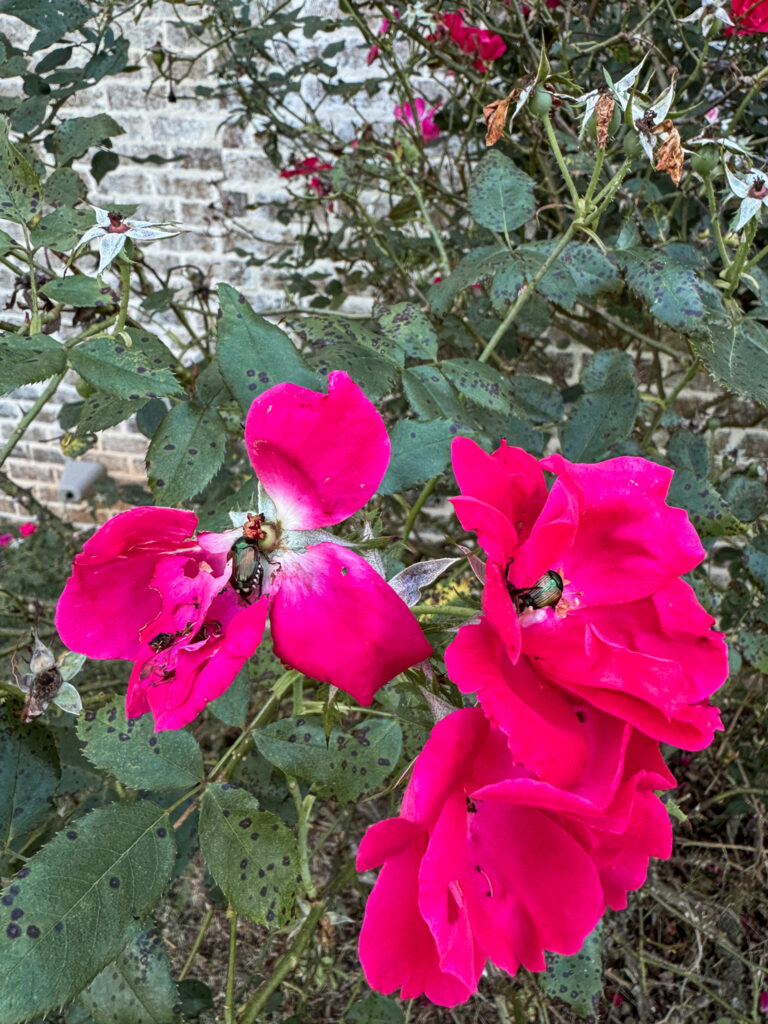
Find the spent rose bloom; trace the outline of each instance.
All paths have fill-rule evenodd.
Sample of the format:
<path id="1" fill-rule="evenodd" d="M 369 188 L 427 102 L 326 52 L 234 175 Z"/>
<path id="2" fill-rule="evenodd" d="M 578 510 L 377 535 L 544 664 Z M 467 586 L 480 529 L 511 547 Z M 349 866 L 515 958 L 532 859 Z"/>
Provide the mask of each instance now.
<path id="1" fill-rule="evenodd" d="M 543 763 L 532 769 L 523 750 L 476 707 L 457 711 L 437 723 L 416 762 L 398 817 L 371 825 L 360 845 L 357 861 L 359 871 L 384 865 L 367 903 L 360 939 L 360 959 L 369 985 L 388 994 L 399 987 L 402 1000 L 424 994 L 433 1002 L 450 1007 L 467 999 L 476 989 L 486 958 L 512 975 L 520 965 L 532 971 L 544 970 L 544 949 L 568 955 L 577 952 L 607 906 L 625 907 L 626 893 L 644 882 L 649 856 L 668 857 L 671 850 L 671 829 L 665 808 L 653 790 L 674 785 L 653 741 L 584 702 L 575 700 L 557 707 L 559 730 L 581 740 L 586 757 L 560 784 L 548 781 Z M 543 735 L 541 747 L 556 761 L 551 735 Z M 525 746 L 536 752 L 535 737 L 526 738 Z M 525 726 L 534 728 L 536 716 L 528 715 Z"/>
<path id="2" fill-rule="evenodd" d="M 97 274 L 101 275 L 104 271 L 123 249 L 127 238 L 137 241 L 149 241 L 170 237 L 179 233 L 175 230 L 166 230 L 170 225 L 124 218 L 121 213 L 102 209 L 94 206 L 93 209 L 96 216 L 96 225 L 90 228 L 81 236 L 75 248 L 77 249 L 95 239 L 99 238 L 100 259 Z"/>
<path id="3" fill-rule="evenodd" d="M 558 454 L 538 461 L 521 449 L 503 445 L 490 456 L 468 438 L 456 438 L 452 448 L 453 467 L 462 495 L 451 500 L 464 529 L 475 531 L 488 556 L 483 597 L 484 618 L 500 638 L 515 669 L 503 686 L 517 687 L 518 670 L 526 661 L 544 687 L 563 689 L 628 722 L 652 738 L 690 749 L 704 748 L 721 725 L 718 712 L 706 700 L 727 677 L 727 652 L 723 635 L 712 631 L 713 618 L 700 606 L 690 586 L 678 577 L 700 563 L 705 553 L 685 512 L 664 503 L 673 471 L 640 458 L 622 457 L 591 465 L 571 463 Z M 499 680 L 479 675 L 473 662 L 473 625 L 464 626 L 446 653 L 448 672 L 463 691 L 475 692 L 491 717 L 499 716 L 505 705 L 494 690 Z M 532 607 L 509 592 L 532 587 L 547 573 L 556 573 L 562 584 L 562 595 L 555 605 Z M 548 492 L 544 471 L 556 476 Z"/>
<path id="4" fill-rule="evenodd" d="M 134 660 L 126 703 L 129 717 L 151 711 L 158 729 L 181 728 L 226 689 L 258 645 L 269 614 L 275 653 L 283 662 L 315 678 L 336 685 L 366 704 L 388 679 L 429 656 L 430 647 L 408 607 L 366 561 L 323 530 L 355 514 L 372 496 L 386 471 L 390 448 L 385 426 L 373 405 L 345 373 L 331 372 L 327 395 L 286 383 L 270 388 L 253 402 L 246 421 L 246 447 L 264 495 L 258 514 L 248 514 L 242 527 L 221 533 L 194 533 L 198 518 L 190 512 L 163 508 L 134 508 L 111 519 L 84 545 L 57 608 L 56 623 L 64 644 L 90 657 Z"/>
<path id="5" fill-rule="evenodd" d="M 407 103 L 394 107 L 393 116 L 402 123 L 415 128 L 417 124 L 424 140 L 433 140 L 439 136 L 441 130 L 434 124 L 433 116 L 442 104 L 439 103 L 425 114 L 426 103 L 422 97 L 415 97 L 414 101 L 416 114 L 415 120 L 412 110 L 411 104 Z"/>
<path id="6" fill-rule="evenodd" d="M 734 220 L 731 230 L 740 231 L 752 218 L 757 218 L 759 222 L 763 209 L 768 209 L 768 172 L 751 170 L 742 179 L 736 176 L 726 164 L 725 169 L 727 181 L 733 197 L 740 200 L 739 214 Z"/>

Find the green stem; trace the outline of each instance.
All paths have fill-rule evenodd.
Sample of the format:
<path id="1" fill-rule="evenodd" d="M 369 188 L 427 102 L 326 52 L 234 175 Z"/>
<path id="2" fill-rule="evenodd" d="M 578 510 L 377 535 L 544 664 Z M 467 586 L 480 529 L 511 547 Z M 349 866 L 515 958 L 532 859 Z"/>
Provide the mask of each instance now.
<path id="1" fill-rule="evenodd" d="M 536 287 L 560 255 L 572 238 L 576 230 L 578 222 L 574 221 L 569 226 L 548 257 L 534 276 L 520 291 L 503 320 L 490 339 L 479 357 L 479 362 L 487 362 L 497 345 L 517 316 L 519 312 L 532 296 Z"/>
<path id="2" fill-rule="evenodd" d="M 586 217 L 585 222 L 588 226 L 592 226 L 598 221 L 620 187 L 631 166 L 631 160 L 626 158 L 610 181 L 598 194 L 593 201 L 593 207 Z"/>
<path id="3" fill-rule="evenodd" d="M 725 272 L 730 268 L 731 263 L 726 250 L 717 212 L 714 190 L 710 173 L 706 172 L 702 175 L 707 195 L 711 221 L 717 244 L 718 250 Z"/>
<path id="4" fill-rule="evenodd" d="M 325 910 L 325 901 L 320 901 L 312 906 L 308 915 L 288 950 L 280 957 L 273 967 L 269 978 L 257 990 L 243 1008 L 237 1019 L 237 1024 L 253 1024 L 257 1020 L 272 993 L 279 987 L 287 975 L 298 966 L 301 954 L 312 936 Z"/>
<path id="5" fill-rule="evenodd" d="M 400 543 L 407 547 L 408 539 L 420 512 L 427 500 L 432 493 L 439 477 L 432 477 L 424 486 L 419 496 L 409 511 L 404 525 Z"/>
<path id="6" fill-rule="evenodd" d="M 591 203 L 594 191 L 597 185 L 605 157 L 605 149 L 598 149 L 597 157 L 590 182 L 587 189 L 584 201 L 586 207 Z"/>
<path id="7" fill-rule="evenodd" d="M 756 233 L 758 225 L 757 220 L 753 219 L 746 227 L 745 235 L 738 247 L 732 263 L 727 275 L 730 282 L 730 287 L 727 293 L 729 297 L 733 295 L 739 285 L 742 273 L 743 273 L 748 255 L 750 249 Z"/>
<path id="8" fill-rule="evenodd" d="M 742 116 L 748 105 L 759 90 L 763 81 L 768 77 L 768 64 L 756 76 L 752 85 L 743 98 L 729 122 L 728 127 L 729 135 L 733 129 Z"/>
<path id="9" fill-rule="evenodd" d="M 450 272 L 451 268 L 450 262 L 442 240 L 427 209 L 422 193 L 417 183 L 408 175 L 405 174 L 403 176 L 414 195 L 416 199 L 428 230 L 433 240 L 438 251 L 439 262 L 442 273 L 447 276 Z"/>
<path id="10" fill-rule="evenodd" d="M 65 371 L 55 376 L 50 382 L 44 391 L 25 414 L 19 422 L 6 443 L 0 451 L 0 467 L 4 464 L 24 434 L 29 425 L 33 422 L 50 398 L 54 395 L 65 376 Z"/>
<path id="11" fill-rule="evenodd" d="M 749 271 L 752 267 L 761 262 L 764 258 L 768 257 L 768 245 L 765 245 L 757 254 L 746 263 L 743 269 L 743 273 Z"/>
<path id="12" fill-rule="evenodd" d="M 230 920 L 229 950 L 224 1011 L 224 1024 L 234 1024 L 235 1017 L 234 1012 L 234 992 L 237 944 L 237 929 L 238 915 L 232 908 L 228 906 L 227 915 Z"/>
<path id="13" fill-rule="evenodd" d="M 295 805 L 297 814 L 297 839 L 300 873 L 307 896 L 311 901 L 317 898 L 317 891 L 311 876 L 309 861 L 308 838 L 309 816 L 316 797 L 310 793 L 303 799 L 297 780 L 291 776 L 287 775 L 287 784 Z"/>
<path id="14" fill-rule="evenodd" d="M 214 911 L 214 907 L 209 907 L 205 914 L 201 925 L 190 953 L 179 975 L 178 981 L 183 981 L 188 974 L 199 951 L 213 917 Z"/>
<path id="15" fill-rule="evenodd" d="M 421 614 L 438 615 L 450 615 L 456 617 L 463 617 L 472 618 L 480 615 L 480 609 L 466 606 L 452 605 L 440 605 L 418 604 L 411 607 L 411 611 L 417 616 Z"/>
<path id="16" fill-rule="evenodd" d="M 557 140 L 553 124 L 550 116 L 546 116 L 543 121 L 548 140 L 563 178 L 567 186 L 572 199 L 577 216 L 582 214 L 583 210 L 583 205 L 577 189 L 570 172 L 567 167 L 559 144 Z"/>
<path id="17" fill-rule="evenodd" d="M 4 473 L 0 472 L 0 490 L 27 509 L 30 514 L 37 516 L 39 523 L 54 530 L 70 550 L 75 544 L 73 537 L 74 527 L 70 524 L 63 521 L 53 513 L 34 496 L 30 490 L 19 485 Z"/>
<path id="18" fill-rule="evenodd" d="M 131 264 L 125 259 L 121 259 L 119 263 L 121 288 L 119 309 L 117 318 L 113 332 L 114 336 L 120 334 L 125 328 L 129 302 L 130 298 L 130 284 Z"/>
<path id="19" fill-rule="evenodd" d="M 29 270 L 31 305 L 30 335 L 34 335 L 40 331 L 40 323 L 39 306 L 37 290 L 37 286 L 35 278 L 35 263 L 32 255 L 30 237 L 26 226 L 22 226 L 27 249 L 25 255 Z"/>
<path id="20" fill-rule="evenodd" d="M 671 406 L 678 396 L 693 378 L 699 370 L 700 366 L 698 359 L 694 359 L 683 378 L 670 394 L 661 404 L 655 413 L 643 439 L 643 446 L 647 445 L 650 441 L 662 418 L 667 409 Z"/>

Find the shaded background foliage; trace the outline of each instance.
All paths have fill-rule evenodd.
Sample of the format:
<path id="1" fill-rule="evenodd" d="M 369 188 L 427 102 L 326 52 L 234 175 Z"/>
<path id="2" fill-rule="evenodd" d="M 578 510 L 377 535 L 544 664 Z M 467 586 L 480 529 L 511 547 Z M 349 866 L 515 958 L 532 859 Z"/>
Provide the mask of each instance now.
<path id="1" fill-rule="evenodd" d="M 764 990 L 766 713 L 760 675 L 768 668 L 768 548 L 765 452 L 716 447 L 722 427 L 763 428 L 768 394 L 768 317 L 764 214 L 736 230 L 740 208 L 724 168 L 741 180 L 766 159 L 765 36 L 703 32 L 688 3 L 522 5 L 491 2 L 467 5 L 464 17 L 501 36 L 507 49 L 485 72 L 438 30 L 441 4 L 392 7 L 348 2 L 318 12 L 286 4 L 176 3 L 168 14 L 200 53 L 182 57 L 157 45 L 149 52 L 158 81 L 177 100 L 220 105 L 228 122 L 253 129 L 289 192 L 268 212 L 290 230 L 290 242 L 267 251 L 248 229 L 250 209 L 232 215 L 241 261 L 281 272 L 287 306 L 278 326 L 257 315 L 233 287 L 153 267 L 152 250 L 126 245 L 129 258 L 96 279 L 92 254 L 72 250 L 95 218 L 86 198 L 118 165 L 119 110 L 81 118 L 70 101 L 107 78 L 132 73 L 123 25 L 147 6 L 3 0 L 0 11 L 35 30 L 26 48 L 1 35 L 1 74 L 21 87 L 0 101 L 0 260 L 18 279 L 22 314 L 0 323 L 0 383 L 4 392 L 39 382 L 39 396 L 0 452 L 3 463 L 72 372 L 82 398 L 60 409 L 61 448 L 75 458 L 90 451 L 102 431 L 131 417 L 148 440 L 146 487 L 102 486 L 107 501 L 193 507 L 207 530 L 227 527 L 229 510 L 252 507 L 255 487 L 242 447 L 242 420 L 254 396 L 282 379 L 318 388 L 330 369 L 346 369 L 377 404 L 391 429 L 393 456 L 375 508 L 351 524 L 357 540 L 372 526 L 390 576 L 417 559 L 454 554 L 465 538 L 443 504 L 455 487 L 447 470 L 450 439 L 462 432 L 491 450 L 503 437 L 537 455 L 558 448 L 575 461 L 638 453 L 676 469 L 669 501 L 688 509 L 709 553 L 690 581 L 730 639 L 732 675 L 720 698 L 727 730 L 708 752 L 670 755 L 681 785 L 667 805 L 678 821 L 675 854 L 575 958 L 554 958 L 547 977 L 492 975 L 454 1019 L 759 1021 Z M 121 719 L 125 664 L 85 664 L 75 680 L 86 710 L 77 724 L 51 706 L 39 724 L 20 724 L 18 679 L 36 629 L 58 656 L 52 611 L 82 537 L 3 473 L 0 486 L 40 522 L 37 533 L 2 550 L 0 625 L 6 669 L 0 709 L 0 858 L 8 918 L 48 933 L 64 917 L 71 932 L 70 959 L 59 963 L 34 934 L 12 939 L 33 951 L 17 965 L 0 937 L 0 1022 L 27 1019 L 167 1021 L 219 1012 L 239 1020 L 404 1020 L 404 1009 L 361 984 L 353 947 L 370 879 L 355 879 L 350 857 L 364 826 L 397 807 L 400 775 L 425 741 L 431 721 L 413 673 L 380 693 L 372 715 L 333 699 L 262 651 L 191 730 L 153 737 L 149 723 Z M 674 87 L 668 117 L 684 148 L 680 182 L 654 167 L 620 101 L 600 126 L 584 116 L 590 91 L 645 108 Z M 416 609 L 438 655 L 478 602 L 467 571 L 459 566 Z M 295 883 L 304 819 L 311 813 L 312 874 L 325 902 L 311 902 Z M 393 108 L 418 98 L 435 108 L 436 140 L 393 118 Z M 269 850 L 229 834 L 224 812 L 275 826 Z M 369 776 L 337 768 L 323 739 L 341 729 Z M 488 149 L 482 109 L 512 96 L 505 136 Z M 122 899 L 100 937 L 99 958 L 83 957 L 100 898 Z M 262 893 L 240 863 L 286 862 Z M 609 89 L 641 63 L 633 94 Z M 213 59 L 212 82 L 195 85 L 194 67 Z M 440 674 L 431 683 L 443 700 L 459 700 Z M 408 1020 L 443 1019 L 436 1010 L 416 1005 Z M 130 218 L 136 210 L 116 194 L 111 208 Z M 280 984 L 298 958 L 293 987 Z"/>

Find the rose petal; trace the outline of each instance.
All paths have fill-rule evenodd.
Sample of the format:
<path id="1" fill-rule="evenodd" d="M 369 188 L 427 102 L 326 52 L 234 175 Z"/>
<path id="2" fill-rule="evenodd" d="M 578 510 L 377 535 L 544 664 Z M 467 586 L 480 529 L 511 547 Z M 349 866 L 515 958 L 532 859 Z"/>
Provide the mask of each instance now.
<path id="1" fill-rule="evenodd" d="M 385 474 L 390 454 L 390 445 L 385 426 L 374 406 L 346 373 L 335 371 L 329 375 L 327 395 L 288 383 L 278 384 L 255 399 L 248 414 L 245 433 L 246 446 L 256 475 L 274 503 L 284 529 L 310 529 L 336 524 L 358 511 L 372 496 Z"/>
<path id="2" fill-rule="evenodd" d="M 149 587 L 160 556 L 175 551 L 193 551 L 196 544 L 190 539 L 197 524 L 197 518 L 193 513 L 165 508 L 140 507 L 128 510 L 108 521 L 85 543 L 82 553 L 76 557 L 73 570 L 57 606 L 56 625 L 63 643 L 68 647 L 93 658 L 132 659 L 138 653 L 140 631 L 159 614 L 162 604 L 161 594 Z"/>
<path id="3" fill-rule="evenodd" d="M 369 704 L 378 689 L 401 672 L 428 657 L 432 651 L 417 621 L 405 604 L 361 556 L 333 543 L 309 546 L 305 554 L 285 553 L 282 557 L 281 570 L 274 575 L 270 613 L 274 649 L 278 658 L 308 675 L 342 689 L 363 704 Z"/>

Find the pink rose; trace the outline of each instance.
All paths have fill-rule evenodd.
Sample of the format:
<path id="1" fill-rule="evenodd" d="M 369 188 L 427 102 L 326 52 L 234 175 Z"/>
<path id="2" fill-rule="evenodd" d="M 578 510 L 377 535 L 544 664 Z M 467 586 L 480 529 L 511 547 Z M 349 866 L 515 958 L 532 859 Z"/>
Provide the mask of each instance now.
<path id="1" fill-rule="evenodd" d="M 258 645 L 269 613 L 275 653 L 281 660 L 308 675 L 346 690 L 362 703 L 370 703 L 376 691 L 395 675 L 429 656 L 430 647 L 408 607 L 361 556 L 315 532 L 350 517 L 369 500 L 383 477 L 389 460 L 389 441 L 383 421 L 371 403 L 344 372 L 330 373 L 327 395 L 285 383 L 269 389 L 253 402 L 246 421 L 245 441 L 256 475 L 268 496 L 263 509 L 240 529 L 194 535 L 198 517 L 188 511 L 160 508 L 134 508 L 107 522 L 83 547 L 57 607 L 56 624 L 64 644 L 91 657 L 134 660 L 126 704 L 129 717 L 152 711 L 157 729 L 181 728 L 225 690 Z M 242 556 L 248 571 L 237 567 Z"/>
<path id="2" fill-rule="evenodd" d="M 312 175 L 323 170 L 331 169 L 333 165 L 327 162 L 321 162 L 319 157 L 308 157 L 303 160 L 294 162 L 293 167 L 284 169 L 280 173 L 280 177 L 289 179 L 298 176 Z"/>
<path id="3" fill-rule="evenodd" d="M 461 9 L 454 13 L 449 13 L 442 16 L 442 23 L 448 34 L 448 38 L 454 43 L 465 53 L 471 55 L 477 55 L 480 59 L 474 61 L 473 66 L 482 72 L 488 70 L 485 61 L 491 61 L 502 55 L 506 50 L 506 45 L 500 36 L 487 30 L 472 26 L 464 22 L 463 17 L 464 11 Z"/>
<path id="4" fill-rule="evenodd" d="M 694 750 L 706 746 L 721 726 L 718 711 L 706 701 L 727 677 L 727 652 L 723 636 L 712 631 L 713 618 L 700 606 L 690 586 L 678 577 L 698 564 L 705 553 L 685 512 L 664 503 L 673 471 L 640 458 L 622 457 L 591 465 L 573 464 L 556 454 L 539 462 L 522 450 L 503 445 L 490 456 L 466 437 L 453 441 L 453 467 L 462 495 L 451 500 L 464 529 L 475 531 L 488 556 L 483 602 L 486 620 L 500 640 L 515 673 L 486 677 L 471 667 L 478 626 L 464 626 L 445 655 L 450 675 L 464 692 L 478 692 L 481 703 L 500 725 L 505 705 L 499 694 L 516 686 L 517 670 L 532 669 L 544 688 L 562 688 L 623 719 L 653 738 Z M 523 593 L 549 572 L 562 581 L 562 597 L 552 606 L 529 607 Z M 548 492 L 544 470 L 557 477 Z"/>
<path id="5" fill-rule="evenodd" d="M 416 113 L 415 119 L 409 102 L 394 108 L 394 118 L 409 126 L 416 127 L 417 122 L 424 140 L 430 140 L 437 138 L 440 133 L 439 128 L 434 124 L 433 116 L 442 104 L 438 104 L 425 114 L 426 103 L 422 97 L 415 97 L 414 101 Z"/>
<path id="6" fill-rule="evenodd" d="M 736 31 L 741 35 L 749 34 L 768 33 L 768 0 L 732 0 L 732 9 L 733 19 L 736 25 Z M 734 30 L 730 26 L 725 29 L 725 35 L 732 35 Z"/>
<path id="7" fill-rule="evenodd" d="M 27 522 L 22 524 L 19 528 L 19 533 L 22 538 L 25 538 L 35 533 L 38 528 L 36 524 L 32 522 Z"/>
<path id="8" fill-rule="evenodd" d="M 14 540 L 13 534 L 6 533 L 4 534 L 0 534 L 0 547 L 6 547 L 10 545 Z"/>
<path id="9" fill-rule="evenodd" d="M 415 764 L 398 817 L 371 825 L 361 843 L 356 864 L 361 871 L 384 864 L 368 901 L 360 938 L 360 958 L 368 983 L 385 994 L 399 988 L 402 1000 L 423 994 L 434 1003 L 451 1007 L 473 994 L 487 958 L 512 975 L 520 965 L 533 972 L 545 969 L 544 949 L 568 955 L 577 952 L 607 906 L 625 907 L 627 890 L 643 884 L 650 856 L 669 857 L 672 833 L 665 808 L 653 790 L 674 785 L 653 742 L 582 701 L 574 700 L 559 728 L 581 738 L 586 760 L 565 787 L 549 781 L 528 765 L 525 752 L 486 719 L 480 708 L 460 709 L 437 723 Z M 531 736 L 525 746 L 536 747 Z"/>

